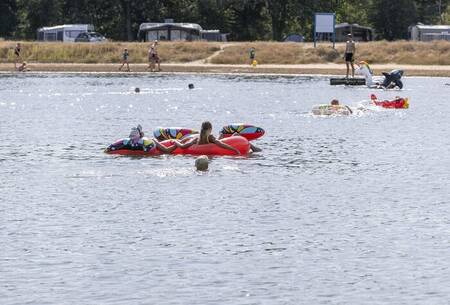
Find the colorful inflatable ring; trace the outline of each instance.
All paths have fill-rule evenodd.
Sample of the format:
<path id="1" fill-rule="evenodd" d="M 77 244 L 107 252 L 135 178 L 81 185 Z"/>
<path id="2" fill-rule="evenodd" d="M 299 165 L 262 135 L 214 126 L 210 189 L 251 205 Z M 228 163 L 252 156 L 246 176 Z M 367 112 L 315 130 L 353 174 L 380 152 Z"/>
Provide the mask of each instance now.
<path id="1" fill-rule="evenodd" d="M 253 140 L 257 139 L 263 136 L 265 133 L 264 129 L 251 125 L 247 124 L 235 123 L 236 124 L 231 124 L 223 127 L 220 133 L 223 138 L 226 138 L 231 136 L 234 134 L 238 134 L 243 137 L 250 141 Z"/>
<path id="2" fill-rule="evenodd" d="M 323 105 L 317 105 L 313 107 L 312 112 L 315 115 L 327 116 L 334 115 L 350 115 L 351 111 L 346 107 L 348 106 L 340 105 L 335 105 L 325 104 Z"/>
<path id="3" fill-rule="evenodd" d="M 160 141 L 173 139 L 177 139 L 178 140 L 190 135 L 197 134 L 199 132 L 193 129 L 176 127 L 161 127 L 156 129 L 153 132 L 154 137 Z"/>
<path id="4" fill-rule="evenodd" d="M 220 147 L 215 144 L 206 144 L 204 145 L 193 145 L 188 148 L 184 149 L 178 148 L 172 152 L 172 154 L 179 155 L 215 155 L 219 156 L 228 155 L 235 155 L 237 154 L 233 151 L 226 149 Z M 249 142 L 246 138 L 238 136 L 234 136 L 221 140 L 225 143 L 239 150 L 242 156 L 248 155 L 250 148 Z M 110 151 L 106 151 L 106 153 L 111 154 L 125 155 L 138 156 L 154 156 L 163 154 L 156 148 L 149 151 L 130 149 L 121 149 Z M 167 147 L 173 144 L 172 140 L 167 140 L 160 143 Z"/>

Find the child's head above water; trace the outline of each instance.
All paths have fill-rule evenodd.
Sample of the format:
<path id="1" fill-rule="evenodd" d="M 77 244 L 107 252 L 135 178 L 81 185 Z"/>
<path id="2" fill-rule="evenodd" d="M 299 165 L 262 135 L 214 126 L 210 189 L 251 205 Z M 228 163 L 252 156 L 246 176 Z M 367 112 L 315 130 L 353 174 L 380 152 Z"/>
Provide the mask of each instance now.
<path id="1" fill-rule="evenodd" d="M 337 99 L 333 99 L 330 104 L 333 105 L 339 105 L 339 101 Z"/>

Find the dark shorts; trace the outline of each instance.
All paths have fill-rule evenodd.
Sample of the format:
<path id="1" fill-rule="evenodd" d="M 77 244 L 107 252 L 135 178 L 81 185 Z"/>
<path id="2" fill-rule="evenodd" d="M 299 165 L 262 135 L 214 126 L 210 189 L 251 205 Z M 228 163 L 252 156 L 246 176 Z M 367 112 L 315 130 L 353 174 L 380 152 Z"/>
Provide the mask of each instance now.
<path id="1" fill-rule="evenodd" d="M 354 53 L 345 53 L 345 61 L 348 62 L 352 62 L 354 61 L 353 54 Z"/>
<path id="2" fill-rule="evenodd" d="M 151 55 L 150 57 L 149 55 L 149 61 L 152 63 L 159 63 L 160 59 L 159 60 L 159 56 L 155 55 Z"/>

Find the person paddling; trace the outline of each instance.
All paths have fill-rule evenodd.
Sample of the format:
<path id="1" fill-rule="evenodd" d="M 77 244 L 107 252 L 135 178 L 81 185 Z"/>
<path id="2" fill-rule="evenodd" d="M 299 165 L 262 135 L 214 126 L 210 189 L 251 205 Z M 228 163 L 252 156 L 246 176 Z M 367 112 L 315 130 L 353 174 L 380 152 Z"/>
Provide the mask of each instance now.
<path id="1" fill-rule="evenodd" d="M 354 55 L 356 51 L 356 48 L 355 43 L 353 40 L 352 35 L 350 32 L 347 36 L 348 38 L 346 43 L 346 47 L 344 57 L 344 59 L 346 63 L 347 72 L 346 73 L 346 78 L 348 79 L 349 75 L 350 65 L 352 69 L 352 78 L 354 78 L 355 71 L 354 62 Z"/>
<path id="2" fill-rule="evenodd" d="M 334 107 L 335 108 L 339 108 L 341 106 L 339 102 L 339 100 L 335 99 L 333 99 L 330 103 L 330 105 Z M 353 112 L 349 106 L 345 105 L 343 106 L 346 107 L 351 115 Z"/>

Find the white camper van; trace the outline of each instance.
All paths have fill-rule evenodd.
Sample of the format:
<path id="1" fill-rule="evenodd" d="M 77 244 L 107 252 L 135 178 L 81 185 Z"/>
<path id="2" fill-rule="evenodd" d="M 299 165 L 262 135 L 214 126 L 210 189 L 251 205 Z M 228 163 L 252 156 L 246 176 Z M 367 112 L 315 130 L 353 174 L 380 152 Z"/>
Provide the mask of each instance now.
<path id="1" fill-rule="evenodd" d="M 66 25 L 62 25 L 50 27 L 42 27 L 37 30 L 37 41 L 55 41 L 70 42 L 74 42 L 78 35 L 85 32 L 90 32 L 94 31 L 94 26 L 89 24 L 70 24 Z"/>

